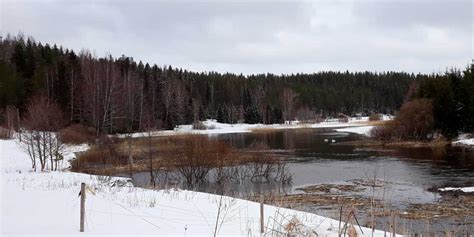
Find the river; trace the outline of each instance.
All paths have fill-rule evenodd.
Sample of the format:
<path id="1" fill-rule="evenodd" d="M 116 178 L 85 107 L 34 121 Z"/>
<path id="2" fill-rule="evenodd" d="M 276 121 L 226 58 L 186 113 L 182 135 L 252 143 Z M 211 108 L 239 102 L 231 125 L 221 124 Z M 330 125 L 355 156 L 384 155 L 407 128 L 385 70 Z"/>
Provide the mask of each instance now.
<path id="1" fill-rule="evenodd" d="M 219 190 L 227 195 L 243 198 L 254 196 L 258 194 L 276 193 L 282 195 L 300 194 L 305 193 L 301 188 L 317 185 L 328 185 L 325 194 L 330 195 L 334 194 L 352 197 L 373 198 L 398 210 L 404 210 L 415 204 L 437 203 L 442 197 L 438 192 L 432 192 L 427 190 L 434 187 L 461 186 L 474 180 L 474 156 L 471 152 L 466 154 L 449 152 L 440 149 L 418 148 L 393 149 L 367 148 L 338 144 L 364 138 L 360 135 L 350 133 L 336 132 L 332 129 L 290 129 L 259 132 L 212 135 L 205 138 L 226 141 L 238 149 L 245 149 L 255 142 L 264 143 L 269 147 L 269 151 L 284 162 L 292 180 L 290 184 L 281 184 L 274 182 L 243 182 L 228 184 L 224 190 L 213 180 L 212 171 L 207 182 L 192 188 L 199 191 L 215 193 Z M 166 186 L 177 186 L 181 188 L 187 188 L 176 173 L 170 172 L 165 177 L 161 173 L 157 179 Z M 335 208 L 328 208 L 323 205 L 300 205 L 299 209 L 334 216 Z M 133 180 L 140 186 L 146 186 L 150 180 L 147 172 L 133 174 Z M 356 186 L 361 188 L 346 190 L 339 190 L 338 185 Z M 421 229 L 426 228 L 419 220 L 414 228 Z M 440 224 L 447 225 L 456 224 L 456 221 L 445 221 Z M 431 227 L 440 231 L 447 227 L 436 227 Z"/>

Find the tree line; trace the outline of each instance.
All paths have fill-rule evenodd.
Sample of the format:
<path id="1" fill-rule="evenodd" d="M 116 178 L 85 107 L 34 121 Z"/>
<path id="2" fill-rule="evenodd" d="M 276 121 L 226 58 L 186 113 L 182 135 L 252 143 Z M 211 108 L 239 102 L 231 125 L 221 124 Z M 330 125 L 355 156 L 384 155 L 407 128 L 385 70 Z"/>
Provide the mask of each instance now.
<path id="1" fill-rule="evenodd" d="M 313 73 L 300 73 L 288 75 L 262 74 L 245 75 L 230 73 L 206 72 L 194 72 L 170 66 L 151 65 L 123 55 L 117 58 L 112 56 L 98 57 L 85 49 L 78 53 L 60 46 L 44 44 L 20 35 L 0 38 L 0 108 L 14 107 L 18 108 L 22 117 L 26 112 L 26 108 L 29 100 L 41 94 L 56 102 L 67 120 L 68 124 L 79 123 L 96 128 L 96 134 L 106 133 L 142 131 L 153 128 L 171 129 L 180 124 L 189 124 L 195 121 L 211 118 L 227 123 L 281 123 L 288 120 L 307 120 L 320 117 L 337 116 L 340 112 L 348 115 L 377 113 L 394 113 L 402 104 L 410 85 L 415 82 L 438 76 L 400 72 L 340 72 L 328 71 Z"/>
<path id="2" fill-rule="evenodd" d="M 371 131 L 372 136 L 379 140 L 388 141 L 432 140 L 443 138 L 452 139 L 457 137 L 461 133 L 474 133 L 474 64 L 472 64 L 463 71 L 454 69 L 443 74 L 433 76 L 424 78 L 418 81 L 413 82 L 409 89 L 404 103 L 398 112 L 395 120 L 376 128 Z"/>

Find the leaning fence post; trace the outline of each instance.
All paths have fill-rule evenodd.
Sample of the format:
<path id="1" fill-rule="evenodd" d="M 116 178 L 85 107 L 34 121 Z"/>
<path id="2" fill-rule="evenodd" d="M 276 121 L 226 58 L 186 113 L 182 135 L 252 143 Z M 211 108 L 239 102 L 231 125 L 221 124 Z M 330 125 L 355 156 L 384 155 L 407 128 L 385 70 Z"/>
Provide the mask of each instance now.
<path id="1" fill-rule="evenodd" d="M 80 209 L 80 232 L 84 232 L 84 226 L 85 210 L 86 189 L 85 191 L 86 184 L 85 183 L 81 183 L 81 189 L 80 194 L 81 198 Z"/>
<path id="2" fill-rule="evenodd" d="M 263 233 L 264 233 L 264 196 L 262 195 L 260 195 L 260 232 Z"/>

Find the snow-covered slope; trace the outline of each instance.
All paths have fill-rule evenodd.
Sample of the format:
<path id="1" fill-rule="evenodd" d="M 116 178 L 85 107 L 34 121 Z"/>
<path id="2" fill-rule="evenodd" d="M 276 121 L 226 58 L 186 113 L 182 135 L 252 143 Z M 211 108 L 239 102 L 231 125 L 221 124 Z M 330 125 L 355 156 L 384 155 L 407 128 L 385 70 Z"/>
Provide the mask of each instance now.
<path id="1" fill-rule="evenodd" d="M 340 122 L 336 119 L 329 120 L 319 123 L 302 123 L 298 121 L 288 121 L 284 124 L 250 124 L 242 123 L 232 124 L 220 123 L 215 120 L 208 119 L 208 120 L 201 122 L 209 129 L 201 130 L 193 129 L 193 125 L 180 125 L 173 130 L 163 130 L 151 132 L 152 136 L 160 136 L 184 134 L 210 134 L 208 135 L 216 134 L 241 133 L 252 132 L 252 130 L 279 129 L 315 128 L 325 128 L 348 127 L 366 126 L 368 121 L 368 117 L 363 117 L 358 119 L 352 118 L 346 123 Z M 148 135 L 148 133 L 132 133 L 131 137 L 143 137 Z M 125 137 L 125 134 L 120 134 L 119 137 Z"/>
<path id="2" fill-rule="evenodd" d="M 371 129 L 375 126 L 360 126 L 358 127 L 351 127 L 338 129 L 334 129 L 338 132 L 346 132 L 355 133 L 367 136 L 369 136 Z"/>
<path id="3" fill-rule="evenodd" d="M 167 190 L 157 191 L 134 187 L 124 178 L 101 177 L 64 171 L 60 172 L 30 172 L 30 165 L 28 156 L 17 144 L 15 140 L 0 140 L 1 162 L 1 236 L 38 234 L 39 235 L 93 235 L 100 234 L 115 235 L 120 234 L 134 236 L 144 234 L 166 236 L 212 236 L 217 227 L 218 236 L 259 236 L 259 203 L 234 198 L 182 190 Z M 308 233 L 315 231 L 320 236 L 337 236 L 339 222 L 322 216 L 265 205 L 265 214 L 266 232 L 273 230 L 284 231 L 284 225 L 293 219 L 301 222 L 300 231 Z M 79 191 L 81 182 L 85 182 L 90 187 L 86 200 L 86 223 L 85 233 L 79 233 Z M 87 148 L 85 146 L 69 147 L 66 159 L 72 159 L 73 151 Z M 364 228 L 365 236 L 371 236 L 371 230 Z M 383 236 L 383 232 L 377 230 L 374 236 Z"/>

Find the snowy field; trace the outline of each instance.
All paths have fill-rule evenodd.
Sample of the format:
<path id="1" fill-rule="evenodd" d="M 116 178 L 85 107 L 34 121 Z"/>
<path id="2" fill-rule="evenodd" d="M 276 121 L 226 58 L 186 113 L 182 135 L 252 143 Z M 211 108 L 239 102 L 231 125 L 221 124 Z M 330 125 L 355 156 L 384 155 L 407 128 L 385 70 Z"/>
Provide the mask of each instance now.
<path id="1" fill-rule="evenodd" d="M 209 120 L 203 121 L 203 124 L 209 129 L 201 130 L 193 129 L 192 125 L 180 125 L 173 130 L 163 130 L 150 132 L 152 136 L 161 136 L 185 134 L 208 134 L 210 135 L 215 134 L 242 133 L 251 132 L 254 130 L 288 129 L 309 128 L 326 128 L 349 127 L 353 127 L 366 126 L 368 122 L 368 117 L 363 117 L 359 118 L 350 118 L 347 123 L 340 122 L 336 119 L 327 120 L 320 123 L 302 123 L 298 121 L 288 121 L 284 124 L 250 124 L 242 123 L 232 124 L 220 123 L 215 120 Z M 131 137 L 141 137 L 148 136 L 148 133 L 132 133 Z M 384 120 L 390 120 L 391 116 L 384 116 Z M 124 137 L 127 135 L 121 134 L 117 137 Z"/>
<path id="2" fill-rule="evenodd" d="M 169 190 L 157 191 L 134 187 L 125 178 L 113 178 L 74 173 L 66 171 L 50 172 L 31 172 L 29 156 L 17 145 L 17 140 L 0 140 L 1 162 L 1 235 L 95 235 L 101 234 L 114 235 L 118 234 L 127 235 L 194 236 L 212 236 L 216 231 L 218 236 L 260 236 L 259 203 L 228 197 L 182 190 Z M 287 231 L 290 223 L 296 224 L 296 232 L 309 236 L 337 236 L 339 221 L 313 214 L 265 205 L 265 235 Z M 85 233 L 79 233 L 79 207 L 80 199 L 78 195 L 81 182 L 85 182 L 89 187 L 86 200 L 86 218 Z M 69 147 L 65 158 L 71 160 L 74 156 L 73 151 L 88 149 L 86 145 Z M 371 230 L 363 227 L 363 235 L 356 225 L 358 236 L 372 236 Z M 383 231 L 375 231 L 374 236 L 385 236 Z M 67 161 L 61 166 L 68 167 Z"/>

